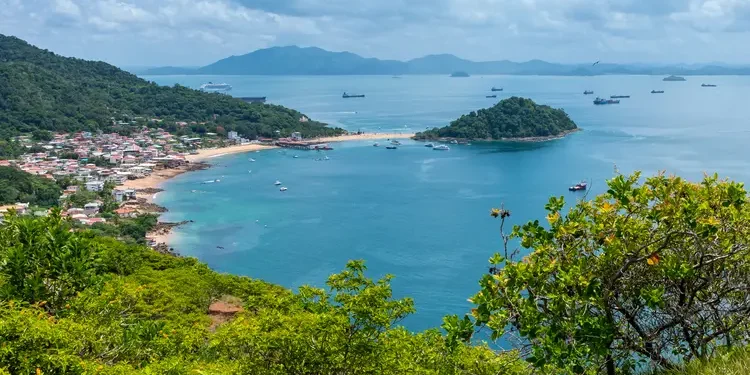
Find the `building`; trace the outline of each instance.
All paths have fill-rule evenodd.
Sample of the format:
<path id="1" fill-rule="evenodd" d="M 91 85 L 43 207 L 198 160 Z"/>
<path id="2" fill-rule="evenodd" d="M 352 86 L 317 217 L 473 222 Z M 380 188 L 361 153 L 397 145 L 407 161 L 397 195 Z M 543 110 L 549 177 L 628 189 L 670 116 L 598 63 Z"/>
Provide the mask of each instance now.
<path id="1" fill-rule="evenodd" d="M 98 212 L 99 214 L 100 204 L 96 202 L 90 202 L 90 203 L 85 204 L 83 213 L 88 216 L 92 216 L 97 214 Z"/>
<path id="2" fill-rule="evenodd" d="M 98 192 L 103 190 L 104 186 L 104 182 L 102 181 L 89 181 L 85 183 L 85 186 L 86 190 L 91 191 Z"/>
<path id="3" fill-rule="evenodd" d="M 229 131 L 227 134 L 227 138 L 231 140 L 235 140 L 239 138 L 238 133 L 235 131 Z"/>
<path id="4" fill-rule="evenodd" d="M 293 132 L 290 137 L 291 140 L 294 141 L 302 141 L 302 136 L 300 132 Z"/>

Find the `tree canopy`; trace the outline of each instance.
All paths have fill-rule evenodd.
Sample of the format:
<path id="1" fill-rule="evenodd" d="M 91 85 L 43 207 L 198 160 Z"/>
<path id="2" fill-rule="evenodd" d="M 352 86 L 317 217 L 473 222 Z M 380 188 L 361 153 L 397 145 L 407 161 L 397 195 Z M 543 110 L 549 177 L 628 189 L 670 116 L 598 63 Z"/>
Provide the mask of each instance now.
<path id="1" fill-rule="evenodd" d="M 436 128 L 416 134 L 416 139 L 430 139 L 447 138 L 489 140 L 493 140 L 538 137 L 554 137 L 576 130 L 577 126 L 562 109 L 555 109 L 545 105 L 539 105 L 530 99 L 518 97 L 511 97 L 501 101 L 492 107 L 471 112 L 450 123 L 450 125 L 442 128 Z"/>
<path id="2" fill-rule="evenodd" d="M 12 167 L 0 166 L 0 205 L 18 203 L 29 203 L 35 206 L 49 207 L 57 204 L 62 191 L 60 187 L 52 180 L 42 177 L 30 174 Z"/>
<path id="3" fill-rule="evenodd" d="M 301 113 L 281 106 L 255 103 L 251 104 L 227 95 L 197 91 L 183 86 L 165 87 L 146 81 L 106 63 L 63 57 L 35 47 L 17 38 L 0 35 L 0 140 L 21 133 L 33 133 L 35 138 L 47 139 L 50 132 L 92 131 L 97 130 L 110 131 L 119 130 L 112 119 L 123 120 L 140 118 L 144 123 L 149 117 L 168 118 L 188 122 L 206 122 L 204 132 L 215 131 L 218 125 L 250 138 L 283 136 L 298 130 L 306 137 L 342 134 L 343 130 L 314 121 L 300 122 Z"/>
<path id="4" fill-rule="evenodd" d="M 705 360 L 724 349 L 747 345 L 750 319 L 750 203 L 742 184 L 707 176 L 701 183 L 691 183 L 680 178 L 660 175 L 646 179 L 641 185 L 638 173 L 630 176 L 620 175 L 608 181 L 608 192 L 589 201 L 580 201 L 564 215 L 562 198 L 552 198 L 547 205 L 547 226 L 535 221 L 515 227 L 509 235 L 503 235 L 506 251 L 489 259 L 493 270 L 480 281 L 481 289 L 471 300 L 476 306 L 463 325 L 452 324 L 452 336 L 470 339 L 474 325 L 488 327 L 496 339 L 507 334 L 519 335 L 529 350 L 528 360 L 538 368 L 555 368 L 571 374 L 630 373 L 645 368 L 675 368 L 692 359 Z M 518 238 L 522 247 L 531 251 L 514 251 L 508 247 L 512 238 Z M 491 214 L 504 222 L 510 213 L 496 208 Z"/>

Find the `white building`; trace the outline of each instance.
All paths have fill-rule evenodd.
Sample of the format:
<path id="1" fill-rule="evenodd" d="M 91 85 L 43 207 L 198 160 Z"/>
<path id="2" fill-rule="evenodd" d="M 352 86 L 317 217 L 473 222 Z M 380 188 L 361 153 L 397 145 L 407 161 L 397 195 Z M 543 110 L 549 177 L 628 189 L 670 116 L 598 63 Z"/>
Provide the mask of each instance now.
<path id="1" fill-rule="evenodd" d="M 290 138 L 294 141 L 300 141 L 303 139 L 301 133 L 299 132 L 293 132 Z"/>
<path id="2" fill-rule="evenodd" d="M 228 139 L 234 140 L 239 138 L 238 133 L 235 131 L 229 131 L 227 134 Z"/>
<path id="3" fill-rule="evenodd" d="M 104 187 L 104 182 L 102 181 L 90 181 L 85 183 L 85 186 L 86 190 L 91 191 L 96 191 L 94 192 L 102 191 Z"/>

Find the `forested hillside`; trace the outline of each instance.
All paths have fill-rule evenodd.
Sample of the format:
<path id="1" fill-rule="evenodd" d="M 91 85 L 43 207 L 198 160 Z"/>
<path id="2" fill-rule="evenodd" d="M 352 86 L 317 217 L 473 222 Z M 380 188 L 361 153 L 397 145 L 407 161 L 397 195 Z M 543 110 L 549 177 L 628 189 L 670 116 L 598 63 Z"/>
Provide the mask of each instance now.
<path id="1" fill-rule="evenodd" d="M 113 120 L 140 118 L 143 122 L 152 117 L 182 121 L 208 122 L 202 131 L 215 131 L 219 124 L 226 130 L 237 130 L 240 134 L 250 138 L 258 136 L 273 137 L 299 131 L 308 137 L 339 134 L 344 131 L 314 121 L 300 122 L 301 113 L 281 106 L 261 104 L 249 104 L 227 95 L 206 93 L 180 86 L 165 87 L 146 81 L 106 63 L 63 57 L 35 47 L 17 38 L 0 35 L 0 139 L 40 129 L 59 132 L 86 130 L 114 130 Z"/>
<path id="2" fill-rule="evenodd" d="M 0 166 L 0 205 L 11 204 L 19 202 L 24 203 L 29 203 L 34 206 L 42 206 L 46 207 L 56 205 L 61 194 L 61 188 L 52 180 L 30 174 L 12 167 Z"/>

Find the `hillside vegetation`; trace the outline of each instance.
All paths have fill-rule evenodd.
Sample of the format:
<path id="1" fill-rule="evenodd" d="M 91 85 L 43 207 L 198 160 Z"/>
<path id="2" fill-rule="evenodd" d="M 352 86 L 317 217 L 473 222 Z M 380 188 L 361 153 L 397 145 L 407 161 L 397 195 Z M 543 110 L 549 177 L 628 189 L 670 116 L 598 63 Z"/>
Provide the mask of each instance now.
<path id="1" fill-rule="evenodd" d="M 68 132 L 82 130 L 119 130 L 113 124 L 113 120 L 142 118 L 144 122 L 152 117 L 184 121 L 208 122 L 197 132 L 216 131 L 219 124 L 225 131 L 234 130 L 249 138 L 258 136 L 275 137 L 297 131 L 308 137 L 339 134 L 344 131 L 314 121 L 300 122 L 301 113 L 281 106 L 261 104 L 250 104 L 226 95 L 202 92 L 181 86 L 165 87 L 146 81 L 106 63 L 63 57 L 48 51 L 39 49 L 17 38 L 0 35 L 0 139 L 41 129 L 58 132 Z"/>
<path id="2" fill-rule="evenodd" d="M 515 97 L 510 97 L 501 101 L 492 107 L 471 112 L 450 123 L 450 125 L 442 128 L 436 128 L 416 134 L 416 139 L 434 139 L 445 138 L 489 140 L 532 138 L 542 138 L 559 136 L 578 129 L 576 125 L 562 109 L 555 109 L 545 105 L 539 105 L 530 99 Z"/>
<path id="3" fill-rule="evenodd" d="M 33 206 L 49 207 L 57 204 L 62 191 L 60 187 L 52 180 L 42 177 L 30 174 L 12 167 L 0 166 L 0 205 L 4 205 L 16 203 L 29 203 Z"/>

